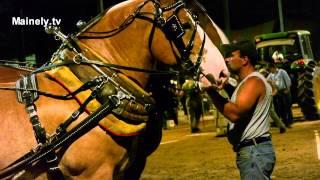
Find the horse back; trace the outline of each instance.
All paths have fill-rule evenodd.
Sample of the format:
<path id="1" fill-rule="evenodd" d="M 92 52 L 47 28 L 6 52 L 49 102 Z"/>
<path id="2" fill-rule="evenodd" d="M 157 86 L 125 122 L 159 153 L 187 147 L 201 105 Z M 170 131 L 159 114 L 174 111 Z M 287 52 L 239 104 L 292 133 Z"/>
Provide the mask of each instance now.
<path id="1" fill-rule="evenodd" d="M 7 65 L 0 65 L 0 83 L 13 82 L 17 81 L 22 76 L 30 73 L 31 71 L 31 70 L 23 68 L 18 68 L 13 66 Z"/>

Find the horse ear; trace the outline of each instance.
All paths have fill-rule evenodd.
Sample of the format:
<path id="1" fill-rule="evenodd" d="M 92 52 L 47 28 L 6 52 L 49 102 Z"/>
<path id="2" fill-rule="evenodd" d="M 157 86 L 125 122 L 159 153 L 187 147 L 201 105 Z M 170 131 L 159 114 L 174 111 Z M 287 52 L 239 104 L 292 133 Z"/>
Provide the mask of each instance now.
<path id="1" fill-rule="evenodd" d="M 207 13 L 205 9 L 202 5 L 201 3 L 200 3 L 196 0 L 186 0 L 186 5 L 188 9 L 190 9 L 193 15 L 197 17 L 196 18 L 199 22 L 201 27 L 205 29 L 206 25 L 211 23 L 210 19 L 208 17 Z"/>
<path id="2" fill-rule="evenodd" d="M 200 24 L 199 24 L 208 35 L 211 40 L 215 45 L 219 45 L 223 43 L 227 43 L 230 41 L 228 40 L 224 41 L 221 39 L 221 35 L 219 35 L 217 28 L 219 27 L 214 27 L 216 26 L 212 24 L 213 22 L 211 18 L 209 16 L 206 10 L 201 3 L 196 0 L 186 0 L 186 4 L 187 8 L 192 10 L 193 13 L 197 15 L 197 18 Z M 225 36 L 224 34 L 223 36 Z"/>
<path id="3" fill-rule="evenodd" d="M 192 9 L 192 11 L 196 13 L 197 15 L 201 15 L 202 16 L 207 14 L 206 10 L 205 9 L 201 3 L 196 0 L 184 0 L 187 6 L 187 8 Z"/>

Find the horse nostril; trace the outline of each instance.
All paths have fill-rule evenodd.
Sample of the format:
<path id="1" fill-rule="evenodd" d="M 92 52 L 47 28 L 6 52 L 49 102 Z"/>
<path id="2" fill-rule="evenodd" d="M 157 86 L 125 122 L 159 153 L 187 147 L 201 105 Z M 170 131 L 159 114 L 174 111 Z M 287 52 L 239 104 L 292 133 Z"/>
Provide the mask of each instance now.
<path id="1" fill-rule="evenodd" d="M 227 78 L 228 77 L 228 73 L 225 72 L 225 70 L 222 70 L 219 75 L 219 78 Z"/>
<path id="2" fill-rule="evenodd" d="M 211 73 L 209 73 L 206 75 L 205 76 L 207 79 L 211 84 L 215 84 L 216 82 L 216 81 L 214 77 Z"/>

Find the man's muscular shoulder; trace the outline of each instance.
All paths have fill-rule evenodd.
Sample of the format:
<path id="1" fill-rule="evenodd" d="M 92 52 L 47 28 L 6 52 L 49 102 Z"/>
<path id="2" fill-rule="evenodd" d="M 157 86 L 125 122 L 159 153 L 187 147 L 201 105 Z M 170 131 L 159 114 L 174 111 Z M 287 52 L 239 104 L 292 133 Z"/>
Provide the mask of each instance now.
<path id="1" fill-rule="evenodd" d="M 245 96 L 246 98 L 255 99 L 260 99 L 260 97 L 264 96 L 265 92 L 265 88 L 266 88 L 264 83 L 263 80 L 258 77 L 254 76 L 253 76 L 251 77 L 250 77 L 244 82 L 239 90 L 240 90 L 238 95 Z"/>

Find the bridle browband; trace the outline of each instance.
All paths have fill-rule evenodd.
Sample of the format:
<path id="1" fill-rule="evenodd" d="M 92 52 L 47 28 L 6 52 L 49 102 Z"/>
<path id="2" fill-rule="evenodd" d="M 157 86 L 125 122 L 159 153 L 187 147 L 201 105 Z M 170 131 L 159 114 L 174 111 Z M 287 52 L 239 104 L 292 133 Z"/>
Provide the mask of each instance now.
<path id="1" fill-rule="evenodd" d="M 108 31 L 100 32 L 85 32 L 83 31 L 89 28 L 88 26 L 83 28 L 84 30 L 80 30 L 76 38 L 81 39 L 101 39 L 113 37 L 128 27 L 136 18 L 139 19 L 148 21 L 153 24 L 152 28 L 150 32 L 148 45 L 150 53 L 154 58 L 151 48 L 156 27 L 159 28 L 166 36 L 170 43 L 177 62 L 177 69 L 181 75 L 190 77 L 194 79 L 194 80 L 198 80 L 200 71 L 200 66 L 202 59 L 203 52 L 205 41 L 205 34 L 198 54 L 198 58 L 194 64 L 190 58 L 191 52 L 194 46 L 194 42 L 196 35 L 197 29 L 199 22 L 197 16 L 190 10 L 186 9 L 188 14 L 189 14 L 194 22 L 195 22 L 193 31 L 190 39 L 187 45 L 185 45 L 182 37 L 185 33 L 185 29 L 190 28 L 190 25 L 186 24 L 182 24 L 178 17 L 178 13 L 181 9 L 186 7 L 184 0 L 179 0 L 174 3 L 164 7 L 163 8 L 158 0 L 147 0 L 137 7 L 135 11 L 131 14 L 116 28 Z M 141 12 L 142 8 L 151 1 L 155 9 L 154 13 L 145 12 Z M 165 19 L 163 15 L 164 12 L 171 11 L 169 10 L 173 10 L 173 14 L 169 18 Z M 130 70 L 143 72 L 137 68 L 129 67 Z M 85 35 L 81 35 L 81 33 L 94 34 L 89 36 Z M 173 47 L 173 43 L 178 51 L 179 56 Z M 94 25 L 100 20 L 94 20 Z M 102 15 L 101 15 L 96 18 L 100 19 Z M 89 24 L 90 28 L 93 24 Z M 126 69 L 121 67 L 118 69 Z"/>

